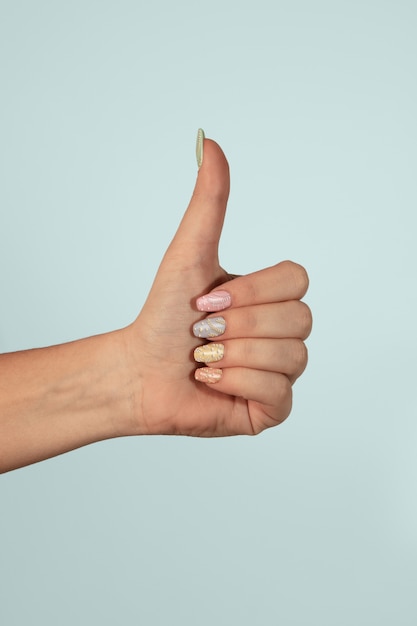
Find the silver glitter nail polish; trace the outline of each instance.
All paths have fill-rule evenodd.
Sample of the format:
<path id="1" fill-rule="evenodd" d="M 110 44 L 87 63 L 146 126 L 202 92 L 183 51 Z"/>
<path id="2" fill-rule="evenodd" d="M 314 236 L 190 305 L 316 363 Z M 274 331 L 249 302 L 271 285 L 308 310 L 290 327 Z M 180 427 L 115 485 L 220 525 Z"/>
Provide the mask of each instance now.
<path id="1" fill-rule="evenodd" d="M 194 336 L 201 338 L 212 338 L 217 337 L 221 335 L 225 332 L 226 327 L 226 323 L 224 317 L 208 317 L 198 322 L 193 325 L 193 332 Z"/>

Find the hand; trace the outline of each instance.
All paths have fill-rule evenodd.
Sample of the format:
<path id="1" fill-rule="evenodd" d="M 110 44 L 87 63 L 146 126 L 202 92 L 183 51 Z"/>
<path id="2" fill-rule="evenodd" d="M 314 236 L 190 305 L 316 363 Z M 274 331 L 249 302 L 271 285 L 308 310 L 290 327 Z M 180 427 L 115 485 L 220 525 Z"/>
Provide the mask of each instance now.
<path id="1" fill-rule="evenodd" d="M 307 361 L 307 352 L 303 341 L 310 333 L 312 321 L 309 307 L 300 301 L 308 287 L 307 274 L 301 266 L 287 261 L 252 274 L 232 279 L 219 265 L 218 246 L 229 194 L 229 168 L 224 154 L 215 142 L 204 139 L 204 157 L 191 201 L 177 232 L 164 257 L 147 300 L 137 320 L 123 331 L 132 376 L 129 383 L 133 429 L 132 434 L 176 434 L 200 436 L 220 436 L 240 434 L 256 434 L 283 421 L 290 414 L 292 399 L 292 384 L 305 368 Z M 207 318 L 222 317 L 214 324 L 220 334 L 208 339 L 207 347 L 214 344 L 215 361 L 203 354 L 201 359 L 208 366 L 198 369 L 194 357 L 195 348 L 204 344 L 204 339 L 197 339 L 192 332 L 195 323 L 206 318 L 200 310 L 208 298 L 197 300 L 212 290 L 227 292 L 226 308 L 220 312 L 211 306 L 203 306 L 205 311 L 214 310 Z M 206 324 L 193 331 L 205 336 Z"/>
<path id="2" fill-rule="evenodd" d="M 233 278 L 222 269 L 218 260 L 218 247 L 229 191 L 229 174 L 227 162 L 220 148 L 212 141 L 204 140 L 204 159 L 190 204 L 160 267 L 148 298 L 137 320 L 125 329 L 55 346 L 0 355 L 0 472 L 11 470 L 103 439 L 136 434 L 177 434 L 203 436 L 255 434 L 284 420 L 291 410 L 291 385 L 304 369 L 308 357 L 303 341 L 311 330 L 311 315 L 307 306 L 299 300 L 307 289 L 308 279 L 304 269 L 293 263 L 285 262 L 249 275 Z"/>

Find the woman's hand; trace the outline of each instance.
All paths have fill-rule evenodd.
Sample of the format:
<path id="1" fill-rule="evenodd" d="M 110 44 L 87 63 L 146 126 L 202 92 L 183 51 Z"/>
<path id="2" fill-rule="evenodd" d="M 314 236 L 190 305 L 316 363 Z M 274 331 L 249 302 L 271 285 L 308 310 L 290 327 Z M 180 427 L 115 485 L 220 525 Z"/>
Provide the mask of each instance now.
<path id="1" fill-rule="evenodd" d="M 136 434 L 179 434 L 201 436 L 216 436 L 257 433 L 284 420 L 291 410 L 291 385 L 304 369 L 308 357 L 303 341 L 311 330 L 311 316 L 308 307 L 300 301 L 308 286 L 306 271 L 296 264 L 285 262 L 246 276 L 232 278 L 219 266 L 218 247 L 229 191 L 229 174 L 227 162 L 220 148 L 212 141 L 204 140 L 204 158 L 192 199 L 178 230 L 163 260 L 148 298 L 137 320 L 125 329 L 51 347 L 0 355 L 0 472 L 11 470 L 103 439 Z"/>
<path id="2" fill-rule="evenodd" d="M 226 209 L 230 185 L 228 164 L 219 145 L 205 138 L 203 161 L 191 201 L 177 232 L 164 257 L 147 300 L 137 320 L 123 332 L 131 373 L 131 403 L 133 431 L 137 434 L 176 434 L 200 436 L 220 436 L 240 434 L 256 434 L 283 421 L 291 410 L 293 383 L 306 367 L 307 351 L 303 340 L 309 335 L 312 323 L 310 310 L 301 300 L 308 287 L 308 276 L 301 266 L 287 261 L 249 275 L 232 278 L 220 267 L 218 256 L 218 245 Z"/>

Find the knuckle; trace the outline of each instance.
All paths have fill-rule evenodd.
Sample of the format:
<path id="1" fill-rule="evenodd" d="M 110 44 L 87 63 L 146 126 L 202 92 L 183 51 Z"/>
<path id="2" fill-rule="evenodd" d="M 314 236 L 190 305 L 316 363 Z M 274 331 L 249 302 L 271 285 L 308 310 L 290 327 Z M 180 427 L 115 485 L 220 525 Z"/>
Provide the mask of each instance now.
<path id="1" fill-rule="evenodd" d="M 293 353 L 294 369 L 295 373 L 299 376 L 305 369 L 307 365 L 308 359 L 308 351 L 306 346 L 304 342 L 300 339 L 295 341 L 293 348 Z"/>
<path id="2" fill-rule="evenodd" d="M 246 276 L 241 282 L 241 295 L 244 301 L 248 303 L 256 303 L 258 296 L 259 286 L 256 280 L 251 276 Z"/>
<path id="3" fill-rule="evenodd" d="M 249 339 L 244 339 L 241 344 L 241 354 L 242 362 L 245 363 L 251 363 L 253 356 L 253 343 L 254 342 Z"/>
<path id="4" fill-rule="evenodd" d="M 241 319 L 242 329 L 245 334 L 249 335 L 255 333 L 258 322 L 257 316 L 254 311 L 251 307 L 246 307 L 241 310 L 241 314 L 242 318 Z"/>
<path id="5" fill-rule="evenodd" d="M 286 269 L 289 273 L 295 289 L 296 293 L 299 298 L 303 297 L 307 291 L 309 286 L 309 278 L 306 269 L 301 265 L 292 261 L 284 261 L 283 264 Z"/>
<path id="6" fill-rule="evenodd" d="M 312 314 L 310 308 L 303 302 L 299 302 L 298 321 L 299 326 L 300 330 L 300 339 L 306 339 L 310 335 L 312 328 Z"/>
<path id="7" fill-rule="evenodd" d="M 288 400 L 292 393 L 292 389 L 291 384 L 287 376 L 283 375 L 279 375 L 277 378 L 277 382 L 275 388 L 275 402 L 277 406 L 281 406 L 286 404 Z"/>
<path id="8" fill-rule="evenodd" d="M 280 424 L 287 418 L 291 411 L 292 403 L 292 386 L 289 379 L 284 374 L 275 374 L 274 378 L 270 380 L 270 386 L 271 394 L 266 413 L 268 417 L 266 421 L 252 423 L 252 435 L 257 435 L 266 428 Z"/>

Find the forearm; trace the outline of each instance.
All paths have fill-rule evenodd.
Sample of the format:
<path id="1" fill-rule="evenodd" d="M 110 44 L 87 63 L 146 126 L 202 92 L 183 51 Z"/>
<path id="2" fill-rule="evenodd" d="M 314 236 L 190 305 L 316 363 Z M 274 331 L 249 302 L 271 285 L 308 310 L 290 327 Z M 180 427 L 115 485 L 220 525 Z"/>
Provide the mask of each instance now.
<path id="1" fill-rule="evenodd" d="M 0 355 L 0 472 L 8 471 L 100 440 L 131 434 L 131 393 L 129 387 L 131 383 L 125 356 L 124 335 L 121 331 L 111 333 L 52 347 Z"/>

